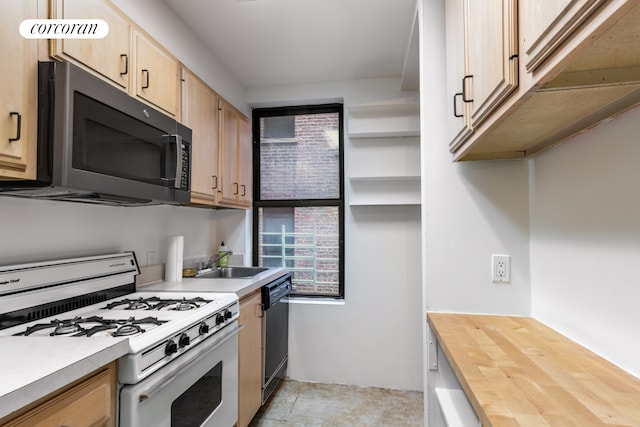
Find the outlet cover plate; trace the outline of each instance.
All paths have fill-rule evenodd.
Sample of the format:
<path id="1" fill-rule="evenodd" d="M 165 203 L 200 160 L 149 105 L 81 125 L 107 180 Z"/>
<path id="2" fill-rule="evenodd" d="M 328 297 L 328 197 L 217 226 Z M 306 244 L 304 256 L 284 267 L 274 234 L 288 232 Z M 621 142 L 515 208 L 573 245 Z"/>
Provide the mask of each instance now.
<path id="1" fill-rule="evenodd" d="M 511 268 L 510 263 L 510 256 L 506 255 L 492 254 L 492 282 L 497 283 L 510 283 L 510 272 Z"/>

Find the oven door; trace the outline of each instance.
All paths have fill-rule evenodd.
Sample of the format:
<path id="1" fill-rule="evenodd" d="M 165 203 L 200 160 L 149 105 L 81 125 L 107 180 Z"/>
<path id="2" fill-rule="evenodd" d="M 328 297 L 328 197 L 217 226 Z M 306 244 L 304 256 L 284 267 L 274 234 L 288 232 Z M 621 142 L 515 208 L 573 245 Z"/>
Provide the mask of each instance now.
<path id="1" fill-rule="evenodd" d="M 119 426 L 189 427 L 202 426 L 231 427 L 236 423 L 238 410 L 238 333 L 241 328 L 236 321 L 231 324 L 177 359 L 173 362 L 137 384 L 121 386 L 119 404 Z"/>

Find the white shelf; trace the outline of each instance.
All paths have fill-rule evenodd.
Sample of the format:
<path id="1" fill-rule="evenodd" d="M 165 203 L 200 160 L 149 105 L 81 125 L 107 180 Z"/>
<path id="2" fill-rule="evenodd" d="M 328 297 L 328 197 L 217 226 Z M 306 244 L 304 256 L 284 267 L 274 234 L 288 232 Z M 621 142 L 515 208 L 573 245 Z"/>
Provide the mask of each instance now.
<path id="1" fill-rule="evenodd" d="M 396 181 L 405 182 L 409 184 L 417 182 L 419 183 L 421 177 L 417 175 L 404 175 L 402 176 L 354 176 L 348 177 L 348 180 L 352 182 L 373 182 Z"/>
<path id="2" fill-rule="evenodd" d="M 348 134 L 349 138 L 365 138 L 398 137 L 418 136 L 420 132 L 419 102 L 405 102 L 393 104 L 377 104 L 353 105 L 348 107 Z"/>
<path id="3" fill-rule="evenodd" d="M 419 115 L 419 102 L 415 101 L 416 102 L 407 101 L 409 102 L 383 103 L 362 104 L 350 105 L 347 108 L 349 115 L 365 115 L 371 113 L 376 113 L 396 115 Z"/>
<path id="4" fill-rule="evenodd" d="M 347 160 L 350 189 L 348 202 L 350 206 L 416 206 L 421 204 L 420 180 L 420 119 L 418 102 L 403 101 L 394 103 L 355 105 L 348 106 L 348 133 L 351 143 L 349 156 Z"/>
<path id="5" fill-rule="evenodd" d="M 395 205 L 421 205 L 420 182 L 420 176 L 360 176 L 348 178 L 351 186 L 349 206 L 372 206 Z"/>

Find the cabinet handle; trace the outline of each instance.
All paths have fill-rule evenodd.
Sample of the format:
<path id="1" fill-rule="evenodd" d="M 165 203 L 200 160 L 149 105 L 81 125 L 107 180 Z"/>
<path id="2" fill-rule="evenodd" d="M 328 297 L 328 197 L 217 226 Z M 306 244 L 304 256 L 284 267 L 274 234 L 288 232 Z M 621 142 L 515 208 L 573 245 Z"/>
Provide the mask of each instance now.
<path id="1" fill-rule="evenodd" d="M 239 191 L 239 186 L 237 182 L 234 183 L 235 188 L 234 195 L 238 195 Z"/>
<path id="2" fill-rule="evenodd" d="M 242 190 L 242 194 L 241 195 L 242 197 L 246 196 L 246 185 L 242 184 L 241 186 Z"/>
<path id="3" fill-rule="evenodd" d="M 453 107 L 454 117 L 463 117 L 463 114 L 458 114 L 457 111 L 457 104 L 456 99 L 458 96 L 462 96 L 464 94 L 462 92 L 454 94 L 453 99 Z"/>
<path id="4" fill-rule="evenodd" d="M 17 141 L 20 140 L 21 136 L 21 114 L 18 112 L 10 112 L 10 116 L 17 116 L 18 120 L 17 119 L 17 124 L 16 137 L 14 138 L 9 138 L 9 142 Z"/>
<path id="5" fill-rule="evenodd" d="M 146 75 L 146 81 L 145 85 L 142 85 L 141 88 L 144 89 L 149 88 L 149 74 L 150 76 L 149 70 L 145 69 L 142 69 L 142 73 Z"/>
<path id="6" fill-rule="evenodd" d="M 121 54 L 120 57 L 125 59 L 125 67 L 124 72 L 121 72 L 120 75 L 126 75 L 128 74 L 129 62 L 128 55 L 126 54 Z"/>
<path id="7" fill-rule="evenodd" d="M 473 75 L 465 75 L 463 79 L 462 80 L 462 87 L 463 91 L 462 92 L 462 96 L 463 102 L 468 103 L 473 102 L 473 99 L 467 99 L 466 94 L 466 80 L 469 78 L 473 78 Z"/>
<path id="8" fill-rule="evenodd" d="M 212 189 L 214 190 L 218 188 L 218 177 L 215 175 L 212 176 L 213 184 Z"/>

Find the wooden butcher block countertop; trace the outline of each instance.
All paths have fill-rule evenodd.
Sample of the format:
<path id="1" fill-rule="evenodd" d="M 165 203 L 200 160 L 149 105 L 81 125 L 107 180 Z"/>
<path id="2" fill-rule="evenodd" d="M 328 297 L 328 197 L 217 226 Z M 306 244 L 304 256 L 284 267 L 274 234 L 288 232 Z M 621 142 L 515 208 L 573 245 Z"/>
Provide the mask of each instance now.
<path id="1" fill-rule="evenodd" d="M 640 380 L 555 331 L 532 318 L 522 317 L 436 313 L 427 314 L 429 324 L 483 426 L 640 426 Z"/>

